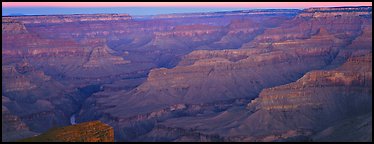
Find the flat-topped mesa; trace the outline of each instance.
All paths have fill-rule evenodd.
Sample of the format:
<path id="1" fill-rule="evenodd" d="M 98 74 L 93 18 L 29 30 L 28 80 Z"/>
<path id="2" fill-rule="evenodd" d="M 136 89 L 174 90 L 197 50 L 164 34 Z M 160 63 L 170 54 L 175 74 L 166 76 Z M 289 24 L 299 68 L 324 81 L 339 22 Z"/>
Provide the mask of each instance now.
<path id="1" fill-rule="evenodd" d="M 361 7 L 336 7 L 324 8 L 322 7 L 305 9 L 298 17 L 334 17 L 332 16 L 338 17 L 343 15 L 360 16 L 370 16 L 372 13 L 372 8 L 371 6 L 365 7 L 367 6 L 363 6 Z"/>
<path id="2" fill-rule="evenodd" d="M 132 18 L 130 15 L 126 14 L 76 14 L 72 15 L 53 15 L 23 16 L 6 16 L 1 19 L 8 21 L 9 20 L 15 20 L 20 21 L 26 24 L 43 23 L 57 23 L 76 22 L 81 22 L 100 21 L 112 21 L 127 20 L 131 20 Z"/>

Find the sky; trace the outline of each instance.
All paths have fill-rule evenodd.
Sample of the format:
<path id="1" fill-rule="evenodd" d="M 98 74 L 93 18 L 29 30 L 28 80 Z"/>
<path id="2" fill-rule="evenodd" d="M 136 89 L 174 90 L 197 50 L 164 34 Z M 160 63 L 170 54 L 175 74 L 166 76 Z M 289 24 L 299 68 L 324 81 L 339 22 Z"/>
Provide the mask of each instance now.
<path id="1" fill-rule="evenodd" d="M 302 9 L 312 7 L 328 7 L 351 6 L 372 6 L 372 2 L 2 2 L 2 11 L 3 15 L 16 15 L 20 14 L 25 15 L 39 15 L 62 14 L 83 14 L 106 13 L 127 13 L 131 15 L 150 15 L 174 13 L 185 13 L 202 12 L 225 11 L 253 9 L 260 9 L 279 8 L 283 9 L 287 8 L 298 9 Z"/>

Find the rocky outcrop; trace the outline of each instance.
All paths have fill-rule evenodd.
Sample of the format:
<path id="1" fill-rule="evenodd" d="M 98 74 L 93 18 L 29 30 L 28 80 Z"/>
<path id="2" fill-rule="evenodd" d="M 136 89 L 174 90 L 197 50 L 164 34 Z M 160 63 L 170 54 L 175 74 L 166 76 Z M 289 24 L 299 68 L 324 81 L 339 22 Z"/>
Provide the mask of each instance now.
<path id="1" fill-rule="evenodd" d="M 40 135 L 33 137 L 20 140 L 18 141 L 21 142 L 114 142 L 114 135 L 113 128 L 99 121 L 90 121 L 92 122 L 87 122 L 69 126 L 59 128 L 55 128 L 48 131 Z"/>

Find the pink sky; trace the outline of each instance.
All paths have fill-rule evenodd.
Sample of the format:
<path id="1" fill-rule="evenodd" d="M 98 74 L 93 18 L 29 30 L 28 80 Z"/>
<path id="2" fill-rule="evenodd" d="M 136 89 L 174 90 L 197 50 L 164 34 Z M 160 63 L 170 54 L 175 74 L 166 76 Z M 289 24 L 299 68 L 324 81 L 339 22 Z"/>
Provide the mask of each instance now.
<path id="1" fill-rule="evenodd" d="M 298 8 L 319 7 L 326 7 L 349 6 L 372 6 L 372 2 L 2 2 L 2 7 L 211 7 L 242 8 Z"/>

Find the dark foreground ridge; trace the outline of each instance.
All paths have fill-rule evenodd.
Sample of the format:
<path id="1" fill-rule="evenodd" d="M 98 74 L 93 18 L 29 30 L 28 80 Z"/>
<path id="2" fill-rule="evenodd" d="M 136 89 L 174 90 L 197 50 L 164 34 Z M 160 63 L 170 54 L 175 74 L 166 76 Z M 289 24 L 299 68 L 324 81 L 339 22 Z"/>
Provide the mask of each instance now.
<path id="1" fill-rule="evenodd" d="M 93 121 L 89 122 L 86 122 L 74 125 L 59 128 L 55 128 L 48 131 L 38 136 L 33 137 L 20 140 L 19 142 L 114 142 L 114 132 L 113 128 L 99 121 Z"/>

